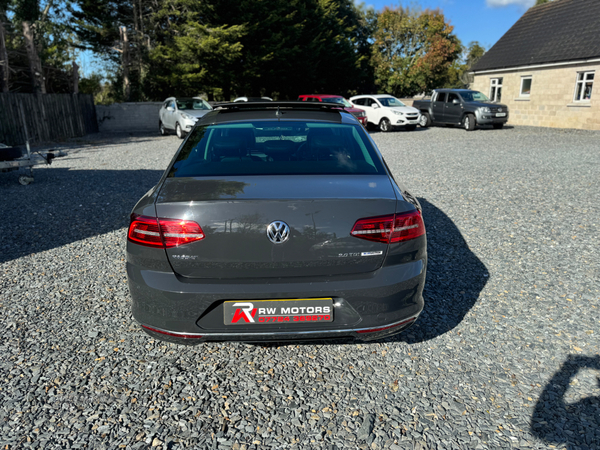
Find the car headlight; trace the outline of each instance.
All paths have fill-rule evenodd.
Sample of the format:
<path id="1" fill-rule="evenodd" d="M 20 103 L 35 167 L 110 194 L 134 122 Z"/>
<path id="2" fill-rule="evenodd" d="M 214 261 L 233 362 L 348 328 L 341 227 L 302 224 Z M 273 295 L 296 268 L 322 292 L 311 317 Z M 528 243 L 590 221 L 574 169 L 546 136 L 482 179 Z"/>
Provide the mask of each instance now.
<path id="1" fill-rule="evenodd" d="M 186 113 L 182 113 L 182 117 L 188 120 L 190 120 L 194 121 L 194 122 L 198 120 L 197 118 Z"/>
<path id="2" fill-rule="evenodd" d="M 491 113 L 491 111 L 489 107 L 483 107 L 479 110 L 481 110 L 481 112 L 486 113 Z"/>
<path id="3" fill-rule="evenodd" d="M 403 116 L 404 114 L 405 113 L 400 111 L 394 110 L 392 110 L 393 113 L 397 115 Z"/>
<path id="4" fill-rule="evenodd" d="M 358 117 L 366 117 L 366 113 L 363 111 L 362 111 L 358 113 L 357 116 Z"/>

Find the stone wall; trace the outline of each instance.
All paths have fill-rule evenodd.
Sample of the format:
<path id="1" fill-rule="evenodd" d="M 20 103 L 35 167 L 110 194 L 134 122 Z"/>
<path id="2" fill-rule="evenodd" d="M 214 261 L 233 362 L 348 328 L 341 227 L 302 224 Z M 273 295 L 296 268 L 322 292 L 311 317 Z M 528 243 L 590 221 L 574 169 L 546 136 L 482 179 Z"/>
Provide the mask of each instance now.
<path id="1" fill-rule="evenodd" d="M 572 128 L 594 130 L 600 130 L 600 64 L 564 66 L 490 74 L 476 75 L 471 88 L 482 92 L 490 96 L 490 79 L 502 77 L 502 96 L 501 103 L 507 104 L 510 114 L 508 124 L 561 128 Z M 591 99 L 586 102 L 574 102 L 574 98 L 577 78 L 579 72 L 595 70 L 595 79 Z M 521 79 L 525 76 L 532 76 L 530 97 L 520 96 L 521 86 Z"/>
<path id="2" fill-rule="evenodd" d="M 100 132 L 154 132 L 158 133 L 159 112 L 162 102 L 140 102 L 138 103 L 116 103 L 108 106 L 100 105 L 96 105 L 96 113 Z"/>

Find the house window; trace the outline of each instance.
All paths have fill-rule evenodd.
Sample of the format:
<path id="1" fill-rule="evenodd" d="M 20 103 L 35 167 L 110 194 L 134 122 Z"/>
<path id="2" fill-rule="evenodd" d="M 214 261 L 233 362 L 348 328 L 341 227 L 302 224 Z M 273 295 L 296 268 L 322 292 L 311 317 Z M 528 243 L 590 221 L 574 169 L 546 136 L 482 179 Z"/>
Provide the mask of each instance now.
<path id="1" fill-rule="evenodd" d="M 529 97 L 531 92 L 532 78 L 531 76 L 523 76 L 525 77 L 521 77 L 521 83 L 520 96 L 523 97 Z"/>
<path id="2" fill-rule="evenodd" d="M 589 72 L 579 72 L 577 78 L 576 84 L 574 101 L 590 101 L 592 93 L 592 89 L 594 77 L 594 72 L 593 71 Z"/>
<path id="3" fill-rule="evenodd" d="M 502 84 L 503 78 L 492 78 L 491 80 L 490 91 L 490 97 L 491 101 L 497 102 L 501 101 L 502 91 Z"/>

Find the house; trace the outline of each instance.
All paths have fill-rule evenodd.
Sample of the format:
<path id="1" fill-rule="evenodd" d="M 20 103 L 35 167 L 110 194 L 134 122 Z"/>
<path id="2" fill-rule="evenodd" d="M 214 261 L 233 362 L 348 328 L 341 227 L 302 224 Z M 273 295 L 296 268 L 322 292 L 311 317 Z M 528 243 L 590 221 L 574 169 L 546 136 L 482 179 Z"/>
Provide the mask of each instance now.
<path id="1" fill-rule="evenodd" d="M 471 88 L 487 94 L 492 100 L 502 102 L 509 107 L 510 115 L 509 124 L 519 125 L 600 130 L 600 39 L 600 0 L 556 0 L 551 2 L 530 8 L 472 68 L 473 80 Z"/>

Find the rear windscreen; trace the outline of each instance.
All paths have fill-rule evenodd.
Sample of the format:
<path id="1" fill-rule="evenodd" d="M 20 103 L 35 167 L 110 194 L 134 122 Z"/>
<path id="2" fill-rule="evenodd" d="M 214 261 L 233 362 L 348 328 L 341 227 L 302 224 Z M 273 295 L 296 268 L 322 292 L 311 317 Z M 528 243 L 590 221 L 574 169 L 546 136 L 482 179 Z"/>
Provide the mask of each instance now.
<path id="1" fill-rule="evenodd" d="M 269 122 L 261 121 L 196 127 L 190 134 L 169 172 L 169 177 L 184 177 L 238 175 L 334 174 L 385 174 L 384 169 L 369 140 L 359 125 L 295 122 Z"/>

